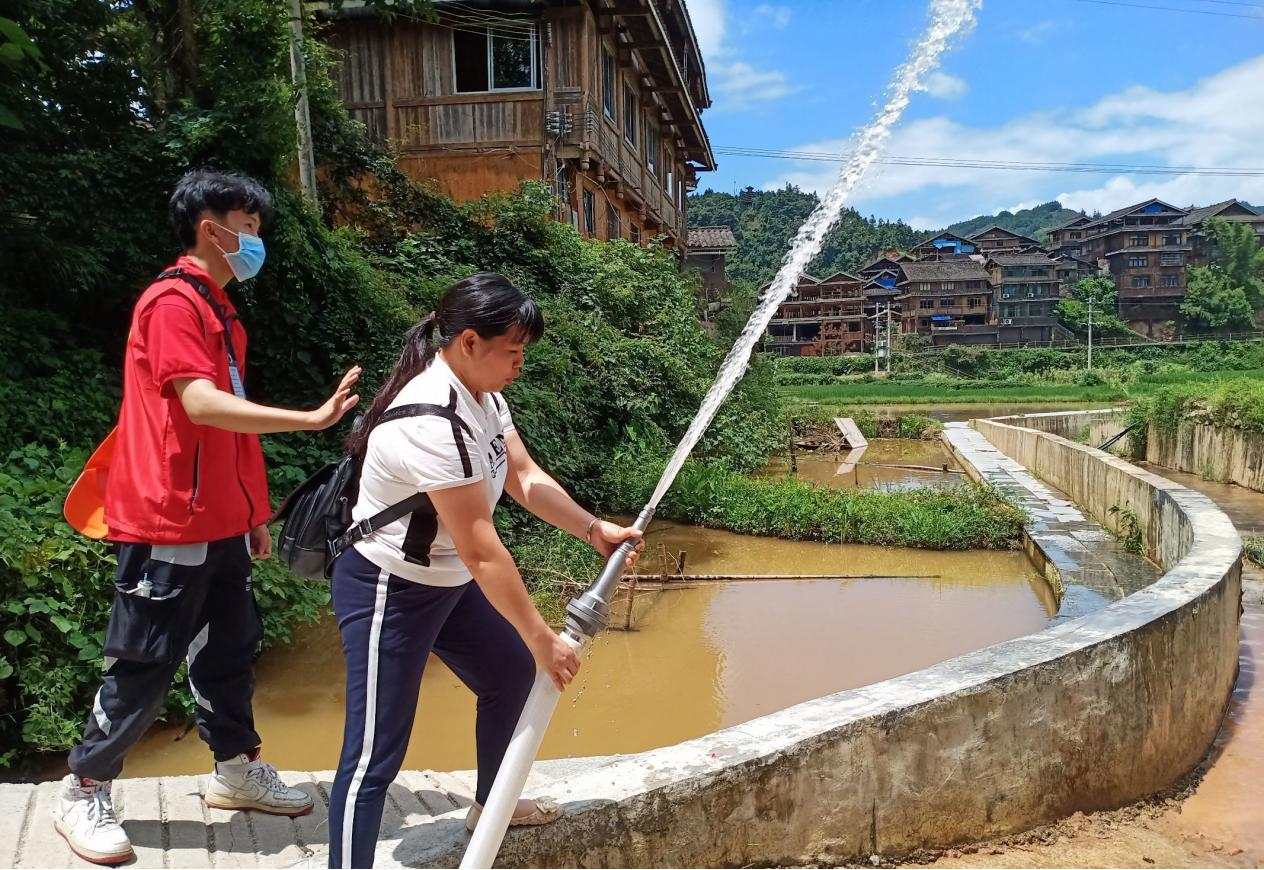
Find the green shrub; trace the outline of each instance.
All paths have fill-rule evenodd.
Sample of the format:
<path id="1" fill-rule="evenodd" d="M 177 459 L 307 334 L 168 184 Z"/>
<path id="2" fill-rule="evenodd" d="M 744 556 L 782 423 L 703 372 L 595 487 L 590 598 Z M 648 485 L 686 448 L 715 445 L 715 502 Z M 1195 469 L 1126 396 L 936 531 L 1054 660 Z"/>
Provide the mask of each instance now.
<path id="1" fill-rule="evenodd" d="M 711 465 L 688 462 L 657 511 L 659 517 L 751 534 L 839 543 L 855 543 L 940 549 L 1013 548 L 1020 541 L 1025 514 L 996 490 L 973 483 L 947 488 L 924 488 L 886 492 L 819 488 L 795 479 L 757 480 Z M 622 464 L 614 472 L 617 506 L 628 513 L 639 509 L 651 495 L 662 461 L 642 461 Z"/>

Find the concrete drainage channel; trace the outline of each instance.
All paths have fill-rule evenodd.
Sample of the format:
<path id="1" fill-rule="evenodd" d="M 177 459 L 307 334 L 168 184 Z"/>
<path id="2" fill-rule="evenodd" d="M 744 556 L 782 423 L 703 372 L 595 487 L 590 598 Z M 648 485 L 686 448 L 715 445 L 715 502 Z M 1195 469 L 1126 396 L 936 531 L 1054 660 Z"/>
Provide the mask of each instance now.
<path id="1" fill-rule="evenodd" d="M 1215 737 L 1237 674 L 1241 542 L 1231 522 L 1209 499 L 1115 457 L 1039 429 L 1066 426 L 1053 415 L 974 421 L 973 427 L 998 453 L 1015 460 L 1069 496 L 1085 513 L 1110 530 L 1134 522 L 1144 551 L 1164 572 L 1152 583 L 1086 616 L 1058 622 L 1042 632 L 980 650 L 896 679 L 820 698 L 682 744 L 601 762 L 551 783 L 550 793 L 568 806 L 568 818 L 546 828 L 510 832 L 499 857 L 503 866 L 721 866 L 843 862 L 895 856 L 1018 832 L 1074 813 L 1123 805 L 1169 786 L 1197 765 Z M 443 816 L 381 844 L 379 865 L 450 866 L 458 860 L 466 838 Z M 981 460 L 961 452 L 968 465 Z"/>

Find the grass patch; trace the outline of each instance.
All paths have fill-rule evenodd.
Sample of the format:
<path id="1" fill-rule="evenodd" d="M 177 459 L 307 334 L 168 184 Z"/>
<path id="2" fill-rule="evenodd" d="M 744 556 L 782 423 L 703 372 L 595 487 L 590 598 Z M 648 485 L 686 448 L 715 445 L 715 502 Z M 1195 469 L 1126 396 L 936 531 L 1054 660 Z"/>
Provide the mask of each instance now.
<path id="1" fill-rule="evenodd" d="M 1138 401 L 1134 417 L 1152 424 L 1162 431 L 1172 432 L 1184 420 L 1252 431 L 1264 431 L 1264 378 L 1252 372 L 1229 377 L 1223 376 L 1206 381 L 1180 382 L 1158 386 Z"/>
<path id="2" fill-rule="evenodd" d="M 899 374 L 887 379 L 870 376 L 839 376 L 826 382 L 781 384 L 777 389 L 790 402 L 837 407 L 892 404 L 912 405 L 1040 403 L 1105 403 L 1154 399 L 1155 413 L 1174 421 L 1191 408 L 1202 410 L 1223 424 L 1264 430 L 1264 369 L 1207 371 L 1169 364 L 1161 367 L 1137 364 L 1124 368 L 1050 370 L 1040 374 L 1020 373 L 1001 379 L 975 379 Z"/>
<path id="3" fill-rule="evenodd" d="M 896 438 L 922 440 L 938 439 L 943 430 L 943 422 L 920 413 L 879 414 L 866 407 L 847 412 L 867 439 L 884 438 Z M 791 415 L 790 424 L 796 439 L 829 445 L 840 440 L 840 433 L 834 420 L 837 415 L 829 408 L 813 405 L 802 405 Z"/>
<path id="4" fill-rule="evenodd" d="M 1143 553 L 1143 536 L 1140 522 L 1136 512 L 1131 509 L 1116 504 L 1109 509 L 1109 513 L 1118 517 L 1117 524 L 1117 530 L 1113 533 L 1128 553 L 1139 555 Z"/>
<path id="5" fill-rule="evenodd" d="M 1020 540 L 1026 513 L 996 490 L 976 483 L 950 487 L 889 491 L 820 489 L 797 479 L 753 479 L 718 466 L 688 463 L 658 509 L 659 517 L 747 534 L 832 543 L 852 543 L 948 550 L 983 549 L 1013 549 Z M 660 464 L 648 463 L 623 477 L 628 508 L 642 504 L 652 491 Z"/>
<path id="6" fill-rule="evenodd" d="M 989 404 L 1043 402 L 1108 402 L 1128 399 L 1128 393 L 1124 388 L 1112 385 L 1084 386 L 1073 384 L 1012 384 L 944 379 L 906 382 L 895 381 L 866 383 L 861 381 L 823 385 L 799 385 L 779 387 L 781 394 L 792 401 L 841 405 L 892 404 Z"/>
<path id="7" fill-rule="evenodd" d="M 1260 568 L 1264 568 L 1264 535 L 1249 533 L 1242 536 L 1243 540 L 1243 553 L 1246 558 Z"/>

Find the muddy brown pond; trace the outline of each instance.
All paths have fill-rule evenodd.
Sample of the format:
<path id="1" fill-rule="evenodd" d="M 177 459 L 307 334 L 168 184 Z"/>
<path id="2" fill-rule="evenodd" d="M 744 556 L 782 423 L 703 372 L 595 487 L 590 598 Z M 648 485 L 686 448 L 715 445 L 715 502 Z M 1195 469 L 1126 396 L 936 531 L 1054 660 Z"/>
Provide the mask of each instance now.
<path id="1" fill-rule="evenodd" d="M 799 453 L 796 458 L 797 470 L 792 470 L 791 460 L 783 454 L 771 460 L 756 476 L 769 478 L 792 476 L 816 485 L 830 488 L 905 489 L 926 486 L 946 486 L 969 481 L 960 466 L 949 454 L 940 439 L 889 439 L 870 439 L 868 446 L 858 450 L 838 452 Z"/>
<path id="2" fill-rule="evenodd" d="M 611 630 L 599 637 L 558 709 L 541 752 L 544 758 L 635 752 L 679 742 L 819 696 L 901 675 L 988 645 L 1041 630 L 1053 613 L 1054 600 L 1023 554 L 1015 552 L 942 552 L 784 541 L 660 523 L 651 528 L 650 547 L 664 542 L 669 551 L 687 550 L 690 573 L 830 573 L 934 576 L 918 578 L 713 583 L 654 591 L 643 585 L 636 596 L 634 631 Z M 344 672 L 339 635 L 332 618 L 297 629 L 292 645 L 272 649 L 258 661 L 255 712 L 268 760 L 280 769 L 321 770 L 336 767 L 343 725 Z M 447 770 L 473 768 L 474 699 L 448 669 L 432 657 L 425 674 L 405 767 Z M 182 728 L 158 727 L 128 757 L 123 776 L 198 774 L 209 769 L 210 753 L 193 731 L 179 739 Z M 619 602 L 612 622 L 620 626 L 627 608 Z"/>

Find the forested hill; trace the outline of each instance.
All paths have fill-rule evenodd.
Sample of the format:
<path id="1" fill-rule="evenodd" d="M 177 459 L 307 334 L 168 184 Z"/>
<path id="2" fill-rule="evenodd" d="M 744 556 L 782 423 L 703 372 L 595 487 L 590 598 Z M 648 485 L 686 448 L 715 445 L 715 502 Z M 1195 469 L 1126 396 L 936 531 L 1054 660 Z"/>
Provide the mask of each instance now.
<path id="1" fill-rule="evenodd" d="M 994 215 L 982 215 L 950 225 L 945 229 L 958 235 L 967 236 L 985 229 L 994 224 L 1029 237 L 1044 241 L 1043 234 L 1051 228 L 1063 224 L 1084 213 L 1065 208 L 1057 200 L 1014 212 L 1006 210 Z"/>

